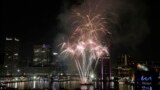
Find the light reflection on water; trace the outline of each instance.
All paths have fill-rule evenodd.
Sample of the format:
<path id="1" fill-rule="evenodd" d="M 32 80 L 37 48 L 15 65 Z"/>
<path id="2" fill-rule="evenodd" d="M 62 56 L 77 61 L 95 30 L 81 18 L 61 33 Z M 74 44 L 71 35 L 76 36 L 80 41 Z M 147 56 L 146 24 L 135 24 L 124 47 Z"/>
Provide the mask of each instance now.
<path id="1" fill-rule="evenodd" d="M 23 82 L 9 83 L 8 82 L 7 87 L 9 87 L 21 90 L 28 89 L 37 89 L 35 90 L 39 89 L 44 90 L 44 89 L 49 90 L 47 89 L 54 90 L 81 90 L 79 89 L 84 90 L 100 90 L 104 89 L 107 90 L 105 89 L 110 90 L 138 90 L 133 86 L 132 85 L 118 84 L 113 82 L 107 83 L 109 82 L 94 82 L 93 85 L 80 85 L 78 81 L 73 81 L 57 82 L 52 82 L 41 80 L 37 81 L 33 81 Z M 152 90 L 152 87 L 151 86 L 147 87 L 143 86 L 142 85 L 141 90 Z"/>
<path id="2" fill-rule="evenodd" d="M 17 81 L 14 86 L 15 86 L 16 89 L 17 87 Z"/>
<path id="3" fill-rule="evenodd" d="M 22 90 L 27 89 L 42 89 L 49 88 L 49 82 L 47 81 L 30 81 L 26 82 L 21 82 L 9 83 L 8 82 L 7 87 L 9 87 Z"/>
<path id="4" fill-rule="evenodd" d="M 33 81 L 33 89 L 37 88 L 36 87 L 36 81 Z"/>
<path id="5" fill-rule="evenodd" d="M 83 85 L 79 88 L 81 88 L 81 90 L 94 90 L 94 86 L 90 85 L 89 86 L 85 85 Z"/>

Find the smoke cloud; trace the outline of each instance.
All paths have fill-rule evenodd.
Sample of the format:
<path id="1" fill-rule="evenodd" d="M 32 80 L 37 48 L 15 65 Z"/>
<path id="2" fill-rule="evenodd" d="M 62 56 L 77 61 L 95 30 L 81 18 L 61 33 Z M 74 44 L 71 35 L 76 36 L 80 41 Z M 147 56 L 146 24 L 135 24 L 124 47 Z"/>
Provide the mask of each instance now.
<path id="1" fill-rule="evenodd" d="M 59 23 L 59 30 L 61 31 L 60 35 L 57 35 L 57 40 L 60 41 L 64 41 L 70 36 L 73 29 L 71 22 L 72 16 L 74 10 L 81 11 L 83 14 L 83 9 L 96 7 L 96 9 L 94 9 L 94 12 L 103 15 L 106 20 L 106 29 L 108 29 L 111 33 L 111 47 L 110 49 L 111 53 L 111 57 L 113 57 L 119 54 L 129 53 L 134 55 L 141 54 L 138 48 L 138 47 L 143 41 L 150 32 L 148 25 L 147 18 L 147 5 L 145 1 L 141 0 L 80 0 L 74 1 L 64 1 L 62 5 L 62 10 L 58 17 Z M 89 6 L 90 7 L 84 7 L 87 3 Z M 108 37 L 105 38 L 106 41 Z M 71 61 L 71 62 L 75 63 L 72 61 Z"/>

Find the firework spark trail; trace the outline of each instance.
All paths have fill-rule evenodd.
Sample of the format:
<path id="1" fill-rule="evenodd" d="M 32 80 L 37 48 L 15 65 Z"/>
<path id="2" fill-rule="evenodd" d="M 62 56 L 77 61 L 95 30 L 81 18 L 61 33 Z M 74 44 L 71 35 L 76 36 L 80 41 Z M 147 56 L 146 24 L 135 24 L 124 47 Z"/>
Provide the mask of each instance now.
<path id="1" fill-rule="evenodd" d="M 76 15 L 76 19 L 73 24 L 74 29 L 73 33 L 69 39 L 68 42 L 65 42 L 63 43 L 61 48 L 62 50 L 61 54 L 66 54 L 64 55 L 72 57 L 75 61 L 82 83 L 87 83 L 88 81 L 89 75 L 93 69 L 92 66 L 93 62 L 97 63 L 95 65 L 95 68 L 98 62 L 98 60 L 102 55 L 106 55 L 108 56 L 109 54 L 107 46 L 105 46 L 101 43 L 103 43 L 101 40 L 104 36 L 105 33 L 108 32 L 106 28 L 105 29 L 106 25 L 105 18 L 101 17 L 103 16 L 99 14 L 101 13 L 94 13 L 90 12 L 93 10 L 89 10 L 89 13 L 82 13 L 74 11 L 74 15 Z"/>

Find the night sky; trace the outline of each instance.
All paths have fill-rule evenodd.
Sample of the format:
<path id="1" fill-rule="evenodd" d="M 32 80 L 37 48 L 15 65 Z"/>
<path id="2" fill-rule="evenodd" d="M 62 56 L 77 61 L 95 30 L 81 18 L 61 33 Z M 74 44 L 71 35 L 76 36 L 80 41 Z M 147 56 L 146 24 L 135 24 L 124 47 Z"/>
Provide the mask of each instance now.
<path id="1" fill-rule="evenodd" d="M 20 38 L 23 56 L 31 55 L 33 45 L 38 44 L 42 44 L 44 43 L 49 44 L 56 49 L 57 44 L 57 40 L 60 36 L 68 34 L 69 31 L 66 31 L 61 24 L 60 19 L 60 15 L 64 14 L 68 10 L 74 5 L 79 5 L 82 0 L 61 0 L 43 1 L 25 0 L 17 1 L 13 0 L 11 1 L 1 0 L 1 28 L 0 39 L 1 47 L 0 49 L 2 53 L 4 50 L 4 36 L 12 36 Z M 148 60 L 159 60 L 159 48 L 157 43 L 158 41 L 158 37 L 156 33 L 160 28 L 158 28 L 159 23 L 159 17 L 158 13 L 160 10 L 157 2 L 146 0 L 121 0 L 108 0 L 109 6 L 111 3 L 111 7 L 105 7 L 117 15 L 113 16 L 109 12 L 109 15 L 105 17 L 110 17 L 109 23 L 113 37 L 112 36 L 111 51 L 111 55 L 113 58 L 122 54 L 127 53 L 132 56 L 143 59 Z"/>

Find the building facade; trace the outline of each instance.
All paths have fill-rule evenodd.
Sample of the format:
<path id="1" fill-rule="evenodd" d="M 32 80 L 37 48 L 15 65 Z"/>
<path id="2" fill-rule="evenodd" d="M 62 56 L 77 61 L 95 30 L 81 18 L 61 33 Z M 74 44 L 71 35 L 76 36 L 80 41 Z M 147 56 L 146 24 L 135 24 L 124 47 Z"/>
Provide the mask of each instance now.
<path id="1" fill-rule="evenodd" d="M 38 66 L 42 67 L 47 66 L 49 65 L 51 60 L 51 55 L 50 57 L 51 53 L 50 46 L 45 44 L 41 45 L 34 45 L 33 52 L 34 52 L 33 61 L 33 66 Z"/>
<path id="2" fill-rule="evenodd" d="M 97 68 L 96 66 L 96 73 L 99 81 L 100 80 L 104 80 L 105 81 L 110 79 L 112 71 L 111 73 L 111 66 L 110 57 L 108 56 L 104 56 L 102 57 L 98 60 Z"/>
<path id="3" fill-rule="evenodd" d="M 4 65 L 7 70 L 8 75 L 9 74 L 12 74 L 17 67 L 18 67 L 19 61 L 20 60 L 19 57 L 20 59 L 19 52 L 19 48 L 20 40 L 17 38 L 12 38 L 6 37 L 5 42 L 5 47 L 4 54 L 5 52 L 4 61 Z"/>

